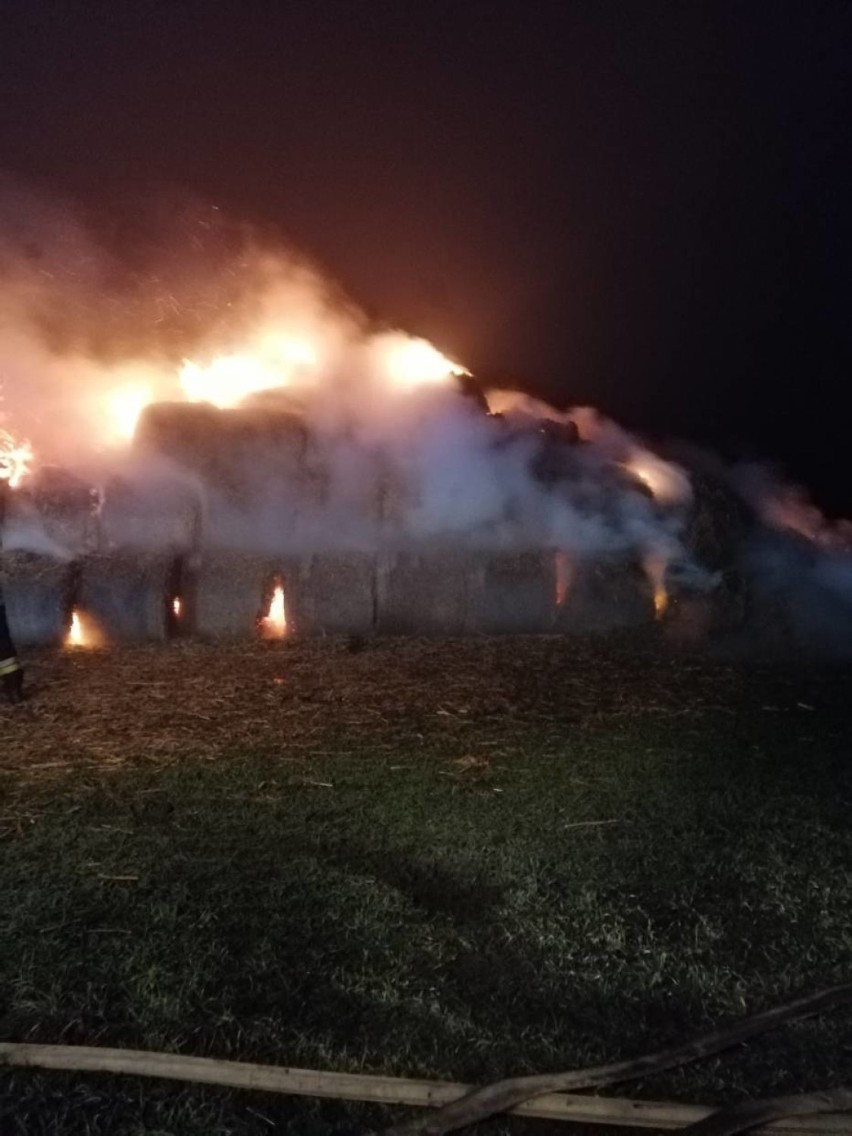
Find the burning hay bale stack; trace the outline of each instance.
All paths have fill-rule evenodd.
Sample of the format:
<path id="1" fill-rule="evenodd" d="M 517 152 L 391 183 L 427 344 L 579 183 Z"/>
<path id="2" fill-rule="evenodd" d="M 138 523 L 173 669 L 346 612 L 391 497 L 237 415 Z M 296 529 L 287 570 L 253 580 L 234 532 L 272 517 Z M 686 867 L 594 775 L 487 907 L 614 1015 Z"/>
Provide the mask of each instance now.
<path id="1" fill-rule="evenodd" d="M 194 557 L 184 566 L 185 623 L 204 637 L 219 638 L 250 634 L 263 625 L 277 587 L 286 595 L 286 627 L 298 633 L 363 633 L 374 628 L 375 565 L 372 554 L 350 549 L 345 527 L 360 505 L 373 532 L 378 531 L 380 499 L 375 467 L 367 460 L 368 481 L 374 488 L 366 495 L 356 487 L 366 478 L 361 467 L 350 497 L 330 500 L 328 471 L 301 419 L 289 411 L 263 405 L 223 412 L 208 406 L 152 405 L 143 416 L 136 440 L 141 453 L 171 459 L 204 486 L 205 508 Z M 337 533 L 341 545 L 321 550 L 330 544 L 329 531 Z M 317 532 L 316 517 L 326 518 L 325 535 Z"/>
<path id="2" fill-rule="evenodd" d="M 89 557 L 82 563 L 74 598 L 74 608 L 85 612 L 109 642 L 135 642 L 158 641 L 166 639 L 172 626 L 170 615 L 175 568 L 170 557 L 155 553 L 142 554 L 125 551 L 120 553 Z"/>
<path id="3" fill-rule="evenodd" d="M 28 505 L 42 521 L 45 550 L 74 560 L 75 568 L 51 569 L 55 616 L 23 616 L 22 607 L 41 603 L 31 596 L 10 609 L 31 642 L 55 642 L 73 609 L 89 615 L 110 641 L 157 640 L 190 633 L 213 639 L 265 634 L 493 634 L 534 633 L 598 634 L 650 625 L 664 614 L 672 635 L 694 626 L 696 608 L 706 626 L 736 622 L 743 592 L 738 560 L 748 523 L 741 501 L 710 476 L 695 474 L 692 505 L 669 507 L 654 487 L 668 472 L 665 462 L 643 453 L 644 465 L 634 468 L 622 443 L 594 454 L 572 423 L 543 431 L 465 412 L 459 427 L 481 457 L 479 496 L 496 502 L 462 526 L 453 512 L 454 495 L 464 491 L 471 467 L 453 468 L 455 451 L 437 446 L 451 476 L 425 485 L 421 467 L 405 446 L 384 447 L 345 429 L 325 435 L 293 410 L 272 402 L 223 411 L 204 404 L 153 404 L 140 417 L 133 460 L 95 493 L 86 486 L 44 488 Z M 665 546 L 658 556 L 650 537 L 658 531 L 700 569 L 703 591 L 689 578 L 675 575 Z M 494 490 L 497 475 L 508 477 L 508 491 Z M 709 593 L 705 582 L 711 576 L 723 585 Z M 565 548 L 552 546 L 564 534 Z"/>
<path id="4" fill-rule="evenodd" d="M 81 560 L 75 604 L 97 624 L 107 641 L 161 641 L 177 632 L 186 613 L 179 608 L 179 598 L 187 566 L 199 553 L 202 524 L 201 496 L 193 485 L 169 471 L 146 469 L 144 474 L 111 479 L 103 489 L 97 529 L 97 550 Z"/>
<path id="5" fill-rule="evenodd" d="M 203 638 L 218 639 L 237 638 L 256 634 L 262 619 L 268 612 L 276 586 L 284 589 L 280 562 L 275 558 L 220 549 L 206 552 L 193 573 L 182 597 L 187 624 Z"/>

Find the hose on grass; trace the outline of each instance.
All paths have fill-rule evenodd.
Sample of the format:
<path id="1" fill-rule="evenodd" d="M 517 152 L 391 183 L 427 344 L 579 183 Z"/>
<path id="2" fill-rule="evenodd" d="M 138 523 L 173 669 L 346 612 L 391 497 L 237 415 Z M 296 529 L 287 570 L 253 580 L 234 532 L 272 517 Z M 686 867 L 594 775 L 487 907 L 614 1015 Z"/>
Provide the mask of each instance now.
<path id="1" fill-rule="evenodd" d="M 815 1015 L 852 1002 L 852 983 L 825 990 L 745 1019 L 680 1046 L 635 1059 L 584 1070 L 515 1078 L 473 1090 L 466 1085 L 382 1076 L 296 1069 L 173 1054 L 95 1047 L 0 1042 L 0 1066 L 134 1075 L 252 1090 L 399 1105 L 437 1107 L 435 1113 L 384 1130 L 381 1136 L 442 1136 L 499 1112 L 510 1111 L 524 1116 L 616 1125 L 679 1129 L 693 1136 L 726 1136 L 779 1119 L 852 1109 L 852 1090 L 841 1089 L 795 1097 L 753 1102 L 713 1112 L 691 1106 L 571 1096 L 565 1091 L 613 1084 L 667 1070 L 709 1056 L 794 1019 Z"/>
<path id="2" fill-rule="evenodd" d="M 837 1113 L 852 1110 L 852 1089 L 840 1088 L 821 1092 L 747 1102 L 714 1111 L 711 1115 L 682 1130 L 685 1136 L 735 1136 L 739 1133 L 780 1120 L 784 1120 L 798 1116 L 813 1116 L 828 1112 Z"/>
<path id="3" fill-rule="evenodd" d="M 552 1074 L 521 1076 L 502 1080 L 480 1088 L 426 1116 L 421 1116 L 383 1130 L 380 1136 L 445 1136 L 496 1114 L 506 1112 L 539 1095 L 611 1085 L 665 1071 L 715 1054 L 792 1020 L 822 1013 L 852 1002 L 852 984 L 844 984 L 797 999 L 785 1005 L 747 1017 L 725 1028 L 713 1031 L 684 1044 L 645 1056 L 598 1067 Z"/>

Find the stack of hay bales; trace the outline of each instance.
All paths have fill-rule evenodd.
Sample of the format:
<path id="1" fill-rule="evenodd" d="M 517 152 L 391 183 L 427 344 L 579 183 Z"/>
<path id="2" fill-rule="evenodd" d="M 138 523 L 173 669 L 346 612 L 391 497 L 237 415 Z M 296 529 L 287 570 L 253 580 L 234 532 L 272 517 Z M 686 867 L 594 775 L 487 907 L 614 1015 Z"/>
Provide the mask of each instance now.
<path id="1" fill-rule="evenodd" d="M 287 552 L 308 512 L 323 495 L 322 478 L 307 460 L 308 434 L 301 420 L 292 413 L 261 407 L 224 411 L 202 404 L 160 404 L 147 408 L 137 429 L 136 444 L 138 451 L 167 458 L 200 480 L 205 495 L 204 515 L 191 561 L 184 566 L 182 590 L 187 622 L 204 638 L 238 637 L 255 633 L 268 602 L 274 579 L 283 580 L 286 606 L 290 608 L 300 580 L 299 562 Z"/>

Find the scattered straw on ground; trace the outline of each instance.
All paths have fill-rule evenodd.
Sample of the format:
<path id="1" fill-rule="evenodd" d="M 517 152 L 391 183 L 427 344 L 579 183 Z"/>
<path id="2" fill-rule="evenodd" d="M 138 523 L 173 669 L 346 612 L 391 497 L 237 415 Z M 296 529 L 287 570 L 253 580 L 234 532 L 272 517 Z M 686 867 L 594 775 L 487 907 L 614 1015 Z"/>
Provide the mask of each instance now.
<path id="1" fill-rule="evenodd" d="M 92 650 L 39 651 L 26 657 L 29 698 L 23 708 L 0 707 L 0 731 L 4 737 L 0 771 L 47 775 L 92 763 L 106 768 L 134 760 L 164 762 L 181 757 L 209 758 L 245 749 L 274 751 L 285 757 L 320 751 L 328 743 L 339 752 L 342 738 L 357 738 L 360 745 L 387 746 L 387 738 L 404 732 L 408 738 L 457 735 L 464 754 L 464 737 L 492 752 L 507 731 L 546 720 L 567 729 L 642 715 L 687 715 L 698 712 L 735 713 L 736 695 L 748 678 L 741 670 L 618 643 L 550 637 L 449 640 L 392 639 L 355 643 L 340 639 L 214 644 L 191 643 Z"/>

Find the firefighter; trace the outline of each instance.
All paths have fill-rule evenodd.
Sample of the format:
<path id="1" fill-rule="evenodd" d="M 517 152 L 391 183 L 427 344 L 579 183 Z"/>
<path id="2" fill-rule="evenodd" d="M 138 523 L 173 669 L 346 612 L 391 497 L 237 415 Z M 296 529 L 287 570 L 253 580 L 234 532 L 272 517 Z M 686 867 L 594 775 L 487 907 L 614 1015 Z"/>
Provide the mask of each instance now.
<path id="1" fill-rule="evenodd" d="M 8 699 L 14 704 L 21 702 L 23 698 L 23 669 L 17 656 L 8 625 L 5 606 L 0 596 L 0 679 Z"/>
<path id="2" fill-rule="evenodd" d="M 23 701 L 23 671 L 10 634 L 2 592 L 0 590 L 0 681 L 10 702 L 15 704 Z M 2 530 L 7 496 L 9 491 L 7 482 L 0 478 L 0 547 L 2 547 Z"/>

